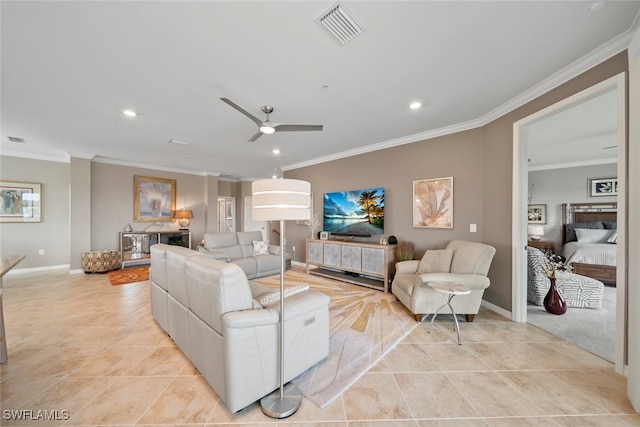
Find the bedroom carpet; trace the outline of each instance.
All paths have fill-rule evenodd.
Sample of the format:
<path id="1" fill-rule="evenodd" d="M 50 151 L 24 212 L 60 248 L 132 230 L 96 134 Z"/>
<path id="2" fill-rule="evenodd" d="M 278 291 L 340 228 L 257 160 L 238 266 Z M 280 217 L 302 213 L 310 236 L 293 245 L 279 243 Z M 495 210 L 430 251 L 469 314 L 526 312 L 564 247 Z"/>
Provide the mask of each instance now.
<path id="1" fill-rule="evenodd" d="M 285 274 L 285 287 L 305 284 L 328 295 L 331 299 L 329 312 L 330 322 L 329 356 L 324 360 L 293 380 L 307 399 L 313 402 L 320 408 L 325 408 L 337 398 L 392 349 L 418 325 L 411 314 L 392 294 L 333 280 L 308 275 L 290 270 Z M 279 288 L 280 276 L 276 275 L 253 280 L 259 283 Z"/>
<path id="2" fill-rule="evenodd" d="M 546 312 L 543 306 L 528 305 L 527 319 L 529 323 L 562 339 L 575 344 L 600 357 L 611 362 L 615 362 L 615 332 L 616 288 L 611 286 L 605 286 L 604 290 L 602 307 L 598 309 L 568 308 L 564 315 L 554 315 Z"/>

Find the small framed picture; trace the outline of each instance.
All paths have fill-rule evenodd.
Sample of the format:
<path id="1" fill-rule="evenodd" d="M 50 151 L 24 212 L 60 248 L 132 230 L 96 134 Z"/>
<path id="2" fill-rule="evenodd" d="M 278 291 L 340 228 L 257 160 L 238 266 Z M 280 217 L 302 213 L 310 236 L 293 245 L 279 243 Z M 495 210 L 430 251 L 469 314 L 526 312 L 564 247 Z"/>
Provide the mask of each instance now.
<path id="1" fill-rule="evenodd" d="M 618 192 L 618 182 L 617 178 L 589 178 L 588 181 L 588 197 L 606 197 L 617 196 Z"/>
<path id="2" fill-rule="evenodd" d="M 546 204 L 538 204 L 536 205 L 528 205 L 528 224 L 547 224 L 547 219 Z"/>
<path id="3" fill-rule="evenodd" d="M 320 233 L 320 239 L 323 240 L 327 240 L 328 238 L 328 232 L 322 231 Z"/>

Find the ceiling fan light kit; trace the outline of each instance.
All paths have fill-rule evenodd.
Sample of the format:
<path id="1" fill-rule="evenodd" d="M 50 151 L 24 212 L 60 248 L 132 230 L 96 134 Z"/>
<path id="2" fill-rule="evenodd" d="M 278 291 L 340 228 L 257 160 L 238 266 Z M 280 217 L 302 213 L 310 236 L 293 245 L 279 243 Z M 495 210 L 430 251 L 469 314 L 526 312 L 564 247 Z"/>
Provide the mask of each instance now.
<path id="1" fill-rule="evenodd" d="M 270 115 L 275 109 L 269 105 L 264 105 L 261 109 L 266 115 L 266 120 L 261 120 L 227 98 L 221 98 L 221 100 L 246 116 L 254 122 L 258 126 L 258 131 L 247 142 L 253 142 L 259 138 L 262 134 L 272 134 L 276 132 L 289 131 L 320 131 L 323 129 L 323 125 L 308 125 L 286 124 L 278 124 L 270 122 Z"/>

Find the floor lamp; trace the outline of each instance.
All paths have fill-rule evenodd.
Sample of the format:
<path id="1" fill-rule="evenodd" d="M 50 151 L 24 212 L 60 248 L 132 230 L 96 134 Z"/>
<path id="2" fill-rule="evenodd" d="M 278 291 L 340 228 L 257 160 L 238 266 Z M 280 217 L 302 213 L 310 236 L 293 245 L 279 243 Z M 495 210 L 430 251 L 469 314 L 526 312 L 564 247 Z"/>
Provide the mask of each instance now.
<path id="1" fill-rule="evenodd" d="M 285 418 L 295 413 L 301 405 L 302 395 L 299 389 L 293 384 L 284 384 L 285 359 L 284 342 L 284 286 L 285 264 L 285 220 L 310 220 L 310 183 L 305 181 L 290 179 L 264 179 L 253 182 L 252 189 L 253 219 L 261 221 L 280 220 L 280 253 L 281 257 L 280 268 L 280 323 L 279 346 L 279 389 L 261 399 L 260 403 L 263 412 L 268 416 L 274 418 Z"/>

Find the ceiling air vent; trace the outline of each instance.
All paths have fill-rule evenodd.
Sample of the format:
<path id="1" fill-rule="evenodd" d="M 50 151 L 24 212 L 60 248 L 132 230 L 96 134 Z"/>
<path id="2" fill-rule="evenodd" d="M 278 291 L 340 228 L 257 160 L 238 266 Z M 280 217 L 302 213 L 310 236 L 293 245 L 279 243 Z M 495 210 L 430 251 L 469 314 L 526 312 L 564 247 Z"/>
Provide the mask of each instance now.
<path id="1" fill-rule="evenodd" d="M 7 136 L 7 138 L 10 142 L 17 143 L 26 143 L 25 139 L 20 137 L 17 137 Z"/>
<path id="2" fill-rule="evenodd" d="M 364 30 L 347 12 L 342 5 L 335 5 L 319 18 L 318 22 L 328 30 L 336 39 L 341 45 L 343 45 L 354 38 Z"/>

